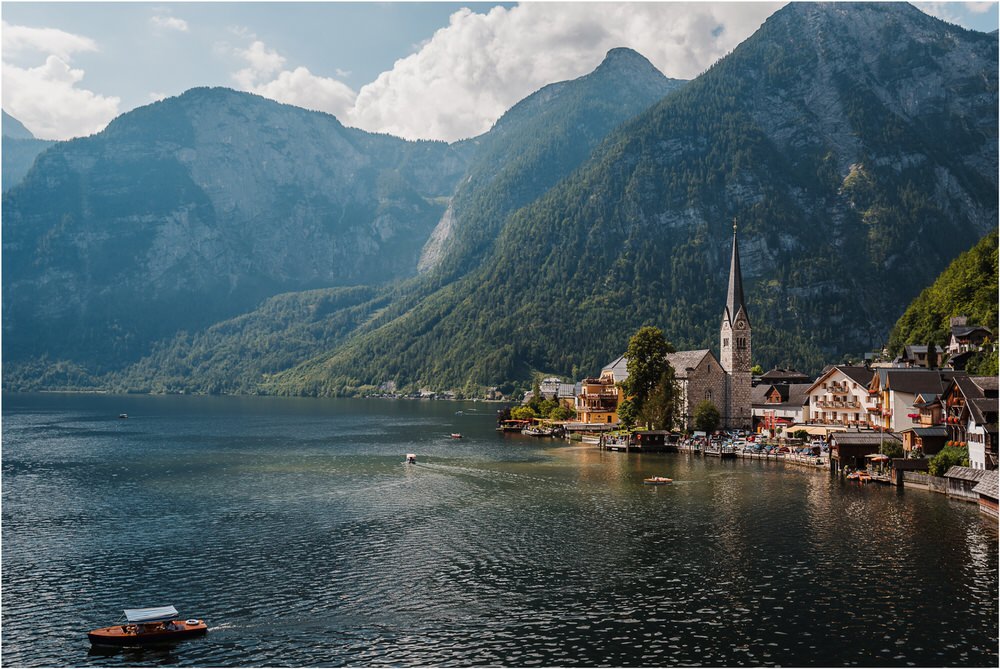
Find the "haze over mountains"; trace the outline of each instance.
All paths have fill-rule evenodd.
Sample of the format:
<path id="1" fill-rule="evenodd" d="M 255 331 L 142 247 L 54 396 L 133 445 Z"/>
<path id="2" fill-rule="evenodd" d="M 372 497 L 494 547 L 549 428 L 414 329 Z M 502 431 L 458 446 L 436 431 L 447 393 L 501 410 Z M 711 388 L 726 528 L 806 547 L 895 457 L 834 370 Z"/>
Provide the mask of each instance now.
<path id="1" fill-rule="evenodd" d="M 907 4 L 793 4 L 779 11 L 734 52 L 689 84 L 668 80 L 637 53 L 618 48 L 588 77 L 545 87 L 510 110 L 487 135 L 459 143 L 409 142 L 345 128 L 336 119 L 231 91 L 199 89 L 124 115 L 99 135 L 54 146 L 3 200 L 4 384 L 21 388 L 101 385 L 118 389 L 339 394 L 392 381 L 399 387 L 471 389 L 529 378 L 536 371 L 580 377 L 618 355 L 639 325 L 658 324 L 678 347 L 716 347 L 732 221 L 738 219 L 756 362 L 814 368 L 882 341 L 904 308 L 950 261 L 997 225 L 997 38 L 933 20 Z"/>

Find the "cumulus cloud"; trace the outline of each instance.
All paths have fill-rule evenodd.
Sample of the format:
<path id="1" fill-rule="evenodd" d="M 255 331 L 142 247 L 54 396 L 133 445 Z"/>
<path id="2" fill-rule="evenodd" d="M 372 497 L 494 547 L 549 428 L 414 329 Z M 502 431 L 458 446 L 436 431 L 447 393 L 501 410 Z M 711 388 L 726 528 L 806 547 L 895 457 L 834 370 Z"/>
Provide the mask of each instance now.
<path id="1" fill-rule="evenodd" d="M 3 62 L 2 73 L 4 82 L 3 93 L 3 108 L 20 121 L 37 137 L 43 139 L 64 139 L 92 134 L 101 130 L 118 114 L 119 98 L 102 96 L 76 86 L 85 77 L 82 70 L 72 68 L 58 56 L 49 55 L 42 66 L 31 68 L 20 68 Z"/>
<path id="2" fill-rule="evenodd" d="M 44 139 L 63 139 L 88 135 L 101 130 L 118 114 L 120 101 L 118 97 L 104 96 L 77 86 L 84 78 L 84 70 L 70 66 L 74 53 L 98 50 L 96 43 L 89 38 L 50 28 L 33 28 L 8 24 L 3 22 L 3 96 L 2 105 L 5 110 L 23 123 L 35 136 Z"/>
<path id="3" fill-rule="evenodd" d="M 547 83 L 579 77 L 595 69 L 609 49 L 622 46 L 637 50 L 669 77 L 693 78 L 748 37 L 781 3 L 529 3 L 510 8 L 496 7 L 483 15 L 464 8 L 451 15 L 448 27 L 441 29 L 415 53 L 396 62 L 392 69 L 361 89 L 346 121 L 359 127 L 409 138 L 456 140 L 485 132 L 506 109 Z"/>
<path id="4" fill-rule="evenodd" d="M 150 22 L 154 27 L 161 28 L 183 32 L 188 32 L 189 28 L 188 23 L 182 19 L 170 16 L 163 16 L 157 15 L 150 18 Z"/>
<path id="5" fill-rule="evenodd" d="M 343 120 L 348 116 L 357 94 L 348 86 L 339 80 L 314 74 L 308 68 L 300 66 L 294 69 L 284 69 L 286 59 L 276 51 L 267 47 L 262 41 L 255 39 L 247 49 L 234 49 L 234 53 L 246 62 L 247 66 L 233 74 L 233 79 L 241 89 L 281 102 L 317 111 L 330 113 Z"/>

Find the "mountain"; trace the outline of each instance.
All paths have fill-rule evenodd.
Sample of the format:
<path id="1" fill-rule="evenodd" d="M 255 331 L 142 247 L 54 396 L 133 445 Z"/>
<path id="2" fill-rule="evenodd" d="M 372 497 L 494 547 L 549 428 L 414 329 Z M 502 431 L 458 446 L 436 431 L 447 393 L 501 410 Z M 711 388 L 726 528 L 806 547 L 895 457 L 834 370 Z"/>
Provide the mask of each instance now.
<path id="1" fill-rule="evenodd" d="M 910 304 L 893 328 L 889 338 L 889 350 L 892 355 L 899 354 L 905 345 L 934 343 L 939 349 L 948 345 L 950 337 L 950 317 L 967 315 L 969 324 L 983 325 L 998 333 L 998 311 L 997 288 L 1000 281 L 1000 264 L 998 260 L 998 232 L 986 235 L 975 247 L 957 257 L 927 288 L 925 288 Z"/>
<path id="2" fill-rule="evenodd" d="M 765 368 L 779 363 L 817 372 L 826 362 L 877 346 L 908 302 L 956 256 L 997 225 L 997 39 L 938 21 L 902 3 L 791 3 L 768 19 L 754 35 L 708 71 L 608 137 L 572 175 L 506 219 L 479 264 L 391 320 L 368 323 L 329 350 L 285 372 L 267 377 L 267 392 L 325 394 L 393 381 L 396 385 L 465 388 L 528 378 L 535 370 L 573 376 L 592 373 L 623 350 L 629 336 L 643 324 L 659 325 L 678 348 L 717 347 L 733 219 L 739 220 L 745 287 L 754 329 L 754 356 Z"/>
<path id="3" fill-rule="evenodd" d="M 363 324 L 407 309 L 470 259 L 512 210 L 531 200 L 571 172 L 612 129 L 684 82 L 667 79 L 636 52 L 615 48 L 591 75 L 545 87 L 514 107 L 485 135 L 448 146 L 430 142 L 412 143 L 344 128 L 332 117 L 291 108 L 230 91 L 199 89 L 123 116 L 92 141 L 46 160 L 34 181 L 4 200 L 4 252 L 21 263 L 5 270 L 5 300 L 19 298 L 18 312 L 5 308 L 4 354 L 6 387 L 82 387 L 102 384 L 100 374 L 153 352 L 125 375 L 127 389 L 191 389 L 209 392 L 258 392 L 260 374 L 283 370 L 325 349 Z M 329 227 L 344 250 L 323 276 L 307 272 L 321 263 L 306 255 L 331 253 L 317 236 Z M 119 248 L 123 242 L 136 247 L 121 265 L 92 260 L 103 244 Z M 327 200 L 337 195 L 341 223 L 359 219 L 347 235 L 328 221 Z M 271 297 L 249 315 L 234 315 L 281 291 L 311 286 L 363 285 L 357 288 L 327 288 Z M 419 256 L 424 274 L 402 285 L 376 290 L 363 287 L 416 273 Z M 375 223 L 382 245 L 362 237 L 376 199 Z M 87 223 L 69 230 L 45 221 L 90 216 Z M 103 229 L 99 239 L 75 240 L 83 227 Z M 100 209 L 75 195 L 83 184 Z M 7 235 L 8 221 L 12 230 L 35 229 L 30 235 Z M 206 325 L 227 315 L 236 317 L 205 329 Z M 63 248 L 53 255 L 49 248 L 56 239 Z M 146 236 L 121 240 L 122 231 Z"/>
<path id="4" fill-rule="evenodd" d="M 7 191 L 21 181 L 33 164 L 37 156 L 55 142 L 37 139 L 21 122 L 3 111 L 2 116 L 2 178 L 2 185 L 3 191 Z"/>
<path id="5" fill-rule="evenodd" d="M 97 135 L 58 144 L 41 156 L 25 180 L 3 197 L 3 345 L 5 362 L 46 357 L 73 360 L 98 373 L 147 354 L 150 343 L 184 330 L 196 330 L 256 306 L 263 299 L 282 292 L 330 286 L 385 282 L 415 273 L 420 249 L 444 212 L 448 200 L 467 165 L 467 152 L 440 142 L 411 142 L 344 127 L 333 117 L 225 89 L 198 89 L 124 114 Z"/>
<path id="6" fill-rule="evenodd" d="M 4 138 L 21 139 L 35 139 L 34 135 L 19 121 L 10 115 L 5 111 L 0 111 L 0 116 L 2 116 L 2 134 Z"/>

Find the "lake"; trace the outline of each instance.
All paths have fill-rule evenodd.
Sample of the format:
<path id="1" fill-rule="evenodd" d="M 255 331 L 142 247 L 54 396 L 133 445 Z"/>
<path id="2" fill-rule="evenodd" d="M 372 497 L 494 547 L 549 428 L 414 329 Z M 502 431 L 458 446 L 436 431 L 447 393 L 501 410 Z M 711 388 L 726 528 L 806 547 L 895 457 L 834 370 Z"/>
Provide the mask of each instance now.
<path id="1" fill-rule="evenodd" d="M 840 481 L 823 472 L 759 461 L 722 461 L 683 454 L 641 455 L 601 452 L 593 446 L 495 433 L 495 405 L 473 402 L 71 395 L 4 395 L 2 457 L 2 655 L 6 666 L 379 666 L 383 665 L 630 666 L 698 665 L 725 666 L 998 666 L 998 528 L 974 506 L 931 493 Z M 92 650 L 85 632 L 118 621 L 123 608 L 174 605 L 183 618 L 205 618 L 209 635 L 152 649 Z M 671 486 L 643 486 L 642 478 L 656 474 L 674 478 Z M 417 465 L 402 464 L 407 452 L 417 453 Z"/>

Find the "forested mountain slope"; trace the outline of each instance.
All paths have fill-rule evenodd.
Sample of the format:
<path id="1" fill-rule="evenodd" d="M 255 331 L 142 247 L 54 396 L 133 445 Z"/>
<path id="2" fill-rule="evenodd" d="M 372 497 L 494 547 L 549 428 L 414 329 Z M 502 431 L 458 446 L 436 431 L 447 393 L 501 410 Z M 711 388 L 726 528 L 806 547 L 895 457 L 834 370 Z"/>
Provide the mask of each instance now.
<path id="1" fill-rule="evenodd" d="M 896 355 L 908 344 L 935 344 L 939 349 L 948 345 L 950 338 L 950 317 L 966 315 L 970 324 L 986 326 L 998 334 L 998 287 L 1000 280 L 998 265 L 998 233 L 995 231 L 982 239 L 977 245 L 954 260 L 933 283 L 920 292 L 893 327 L 889 340 L 890 353 Z"/>
<path id="2" fill-rule="evenodd" d="M 710 70 L 611 136 L 579 171 L 509 219 L 482 265 L 389 323 L 351 338 L 330 352 L 267 381 L 267 391 L 325 394 L 392 380 L 399 386 L 461 387 L 493 384 L 541 370 L 575 376 L 594 372 L 623 349 L 629 335 L 645 322 L 661 326 L 677 347 L 716 347 L 733 218 L 739 219 L 746 290 L 754 326 L 754 358 L 765 366 L 781 362 L 814 371 L 847 353 L 862 352 L 878 344 L 912 298 L 952 260 L 997 224 L 997 39 L 940 22 L 903 3 L 792 3 L 773 15 L 758 32 Z"/>

